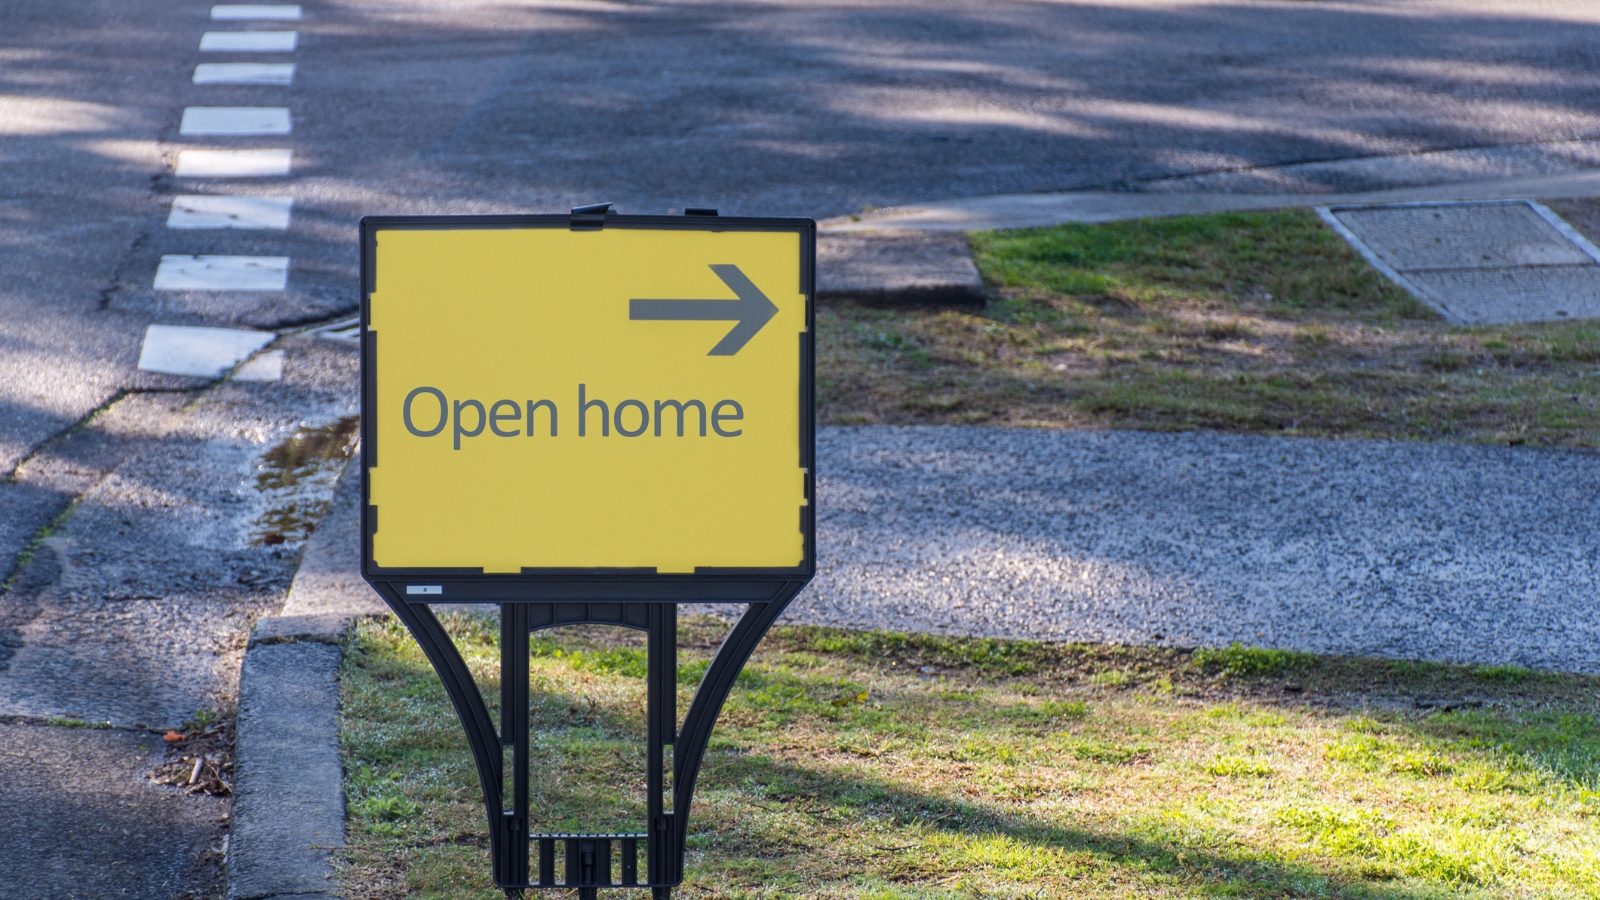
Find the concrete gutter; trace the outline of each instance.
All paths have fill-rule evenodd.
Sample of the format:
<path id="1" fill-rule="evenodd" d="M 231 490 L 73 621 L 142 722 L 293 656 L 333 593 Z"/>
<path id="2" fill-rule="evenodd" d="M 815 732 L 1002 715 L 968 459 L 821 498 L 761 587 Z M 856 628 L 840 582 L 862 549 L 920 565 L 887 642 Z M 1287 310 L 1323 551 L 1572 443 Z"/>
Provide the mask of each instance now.
<path id="1" fill-rule="evenodd" d="M 359 577 L 359 462 L 348 465 L 328 512 L 309 541 L 281 614 L 258 621 L 251 636 L 241 672 L 232 823 L 226 867 L 228 900 L 332 900 L 336 895 L 331 854 L 344 845 L 345 825 L 339 733 L 339 672 L 344 634 L 357 617 L 385 613 L 386 607 Z"/>

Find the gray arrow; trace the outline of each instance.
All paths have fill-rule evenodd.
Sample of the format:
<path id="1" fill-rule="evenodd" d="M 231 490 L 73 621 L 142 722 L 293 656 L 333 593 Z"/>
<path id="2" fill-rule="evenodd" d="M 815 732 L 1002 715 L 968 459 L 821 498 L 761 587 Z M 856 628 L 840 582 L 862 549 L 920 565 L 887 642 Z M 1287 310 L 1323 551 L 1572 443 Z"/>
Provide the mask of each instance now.
<path id="1" fill-rule="evenodd" d="M 708 355 L 735 355 L 779 310 L 764 293 L 753 284 L 736 265 L 710 265 L 711 270 L 737 295 L 738 300 L 701 300 L 630 299 L 629 320 L 664 321 L 737 321 L 736 325 L 709 351 Z"/>

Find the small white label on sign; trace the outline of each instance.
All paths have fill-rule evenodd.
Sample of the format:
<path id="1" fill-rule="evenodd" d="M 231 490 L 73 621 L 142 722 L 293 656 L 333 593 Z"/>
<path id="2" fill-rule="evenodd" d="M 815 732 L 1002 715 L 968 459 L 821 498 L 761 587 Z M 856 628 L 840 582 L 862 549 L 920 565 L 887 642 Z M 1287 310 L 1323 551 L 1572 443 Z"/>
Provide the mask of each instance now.
<path id="1" fill-rule="evenodd" d="M 407 585 L 407 595 L 442 595 L 442 586 L 438 585 Z"/>

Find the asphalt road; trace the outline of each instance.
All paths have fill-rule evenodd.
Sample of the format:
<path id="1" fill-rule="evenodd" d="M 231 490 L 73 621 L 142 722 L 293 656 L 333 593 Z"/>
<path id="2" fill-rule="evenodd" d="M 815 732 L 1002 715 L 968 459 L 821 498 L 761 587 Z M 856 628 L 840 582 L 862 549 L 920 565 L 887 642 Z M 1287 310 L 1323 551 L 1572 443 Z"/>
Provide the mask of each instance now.
<path id="1" fill-rule="evenodd" d="M 820 3 L 433 2 L 418 0 L 307 4 L 294 54 L 200 54 L 202 30 L 281 30 L 283 23 L 209 23 L 206 3 L 11 0 L 0 60 L 0 303 L 6 352 L 0 363 L 0 470 L 125 387 L 169 384 L 132 370 L 147 322 L 279 325 L 331 316 L 355 304 L 353 223 L 361 214 L 441 211 L 561 211 L 576 203 L 612 199 L 622 211 L 660 212 L 696 204 L 733 212 L 824 216 L 918 200 L 1090 187 L 1222 169 L 1423 150 L 1588 139 L 1600 134 L 1600 7 L 1583 2 L 1373 3 L 898 2 Z M 150 290 L 161 254 L 245 252 L 292 257 L 290 289 L 278 295 L 204 295 Z M 297 201 L 288 232 L 171 232 L 162 222 L 175 193 L 291 193 Z M 297 154 L 291 176 L 244 181 L 175 178 L 180 149 L 285 146 Z M 287 105 L 295 130 L 284 138 L 179 136 L 180 110 L 198 105 Z M 291 59 L 299 65 L 292 87 L 191 84 L 196 62 Z"/>
<path id="2" fill-rule="evenodd" d="M 167 726 L 189 706 L 226 703 L 242 625 L 280 599 L 295 547 L 273 558 L 250 541 L 262 508 L 249 479 L 261 453 L 303 424 L 324 423 L 348 403 L 349 363 L 307 345 L 291 350 L 288 382 L 197 395 L 202 381 L 135 370 L 147 324 L 279 327 L 336 317 L 355 308 L 355 219 L 369 213 L 561 211 L 576 203 L 611 199 L 626 213 L 715 205 L 727 212 L 828 216 L 896 203 L 1112 185 L 1222 169 L 1417 151 L 1600 137 L 1600 8 L 1589 2 L 983 2 L 624 2 L 620 0 L 307 2 L 299 23 L 210 22 L 207 3 L 171 0 L 5 0 L 0 31 L 0 474 L 0 566 L 15 577 L 0 603 L 0 710 L 11 716 L 5 747 L 36 746 L 98 796 L 153 804 L 142 728 Z M 83 803 L 56 802 L 50 771 L 0 780 L 0 859 L 33 860 L 50 840 L 62 841 L 50 866 L 8 866 L 0 875 L 2 896 L 68 896 L 111 871 L 142 872 L 108 895 L 165 899 L 209 883 L 200 874 L 220 827 L 212 807 L 191 799 L 181 838 L 110 843 L 82 829 Z M 286 291 L 221 293 L 151 289 L 164 254 L 245 254 L 292 258 Z M 277 194 L 296 200 L 287 231 L 174 231 L 163 223 L 178 194 Z M 182 149 L 291 148 L 296 158 L 290 175 L 242 180 L 177 177 Z M 291 110 L 293 133 L 267 137 L 181 136 L 179 118 L 187 106 L 272 106 Z M 243 61 L 295 62 L 293 86 L 193 85 L 196 63 Z M 283 30 L 300 33 L 293 54 L 201 54 L 201 32 Z M 36 723 L 61 715 L 113 722 L 113 732 L 58 731 Z"/>

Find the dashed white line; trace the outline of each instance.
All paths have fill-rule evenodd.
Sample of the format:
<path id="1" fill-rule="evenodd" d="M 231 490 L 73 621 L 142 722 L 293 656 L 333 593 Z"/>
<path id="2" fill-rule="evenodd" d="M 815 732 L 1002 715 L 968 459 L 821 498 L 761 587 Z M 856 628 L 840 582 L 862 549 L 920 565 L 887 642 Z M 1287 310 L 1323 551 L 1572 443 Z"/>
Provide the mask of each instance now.
<path id="1" fill-rule="evenodd" d="M 271 342 L 271 334 L 225 329 L 152 326 L 147 332 L 139 366 L 147 370 L 215 376 Z M 289 257 L 201 255 L 163 255 L 152 286 L 159 291 L 281 291 L 287 288 Z M 243 197 L 184 195 L 174 198 L 167 223 L 173 229 L 288 229 L 292 206 L 290 197 Z M 290 110 L 282 107 L 191 107 L 184 109 L 179 130 L 181 135 L 279 135 L 291 132 Z M 181 177 L 255 177 L 289 174 L 292 153 L 288 150 L 181 150 L 175 173 Z M 292 84 L 294 64 L 225 63 L 196 65 L 192 79 L 195 84 Z M 204 52 L 291 52 L 297 47 L 296 31 L 204 32 L 199 47 Z M 220 4 L 210 9 L 213 20 L 300 20 L 301 6 L 286 4 Z M 251 360 L 235 374 L 242 380 L 279 380 L 282 374 L 283 354 L 279 351 Z"/>
<path id="2" fill-rule="evenodd" d="M 291 169 L 292 151 L 287 149 L 259 149 L 255 150 L 181 150 L 174 174 L 179 177 L 214 178 L 245 177 L 266 177 L 288 175 Z"/>
<path id="3" fill-rule="evenodd" d="M 216 20 L 300 20 L 302 11 L 300 5 L 256 5 L 228 4 L 211 7 L 211 19 Z"/>
<path id="4" fill-rule="evenodd" d="M 289 197 L 273 196 L 263 197 L 231 196 L 183 195 L 174 198 L 166 226 L 176 229 L 268 229 L 283 230 L 289 227 L 293 199 Z"/>
<path id="5" fill-rule="evenodd" d="M 289 52 L 295 49 L 297 41 L 297 31 L 259 31 L 257 32 L 207 32 L 203 34 L 199 47 L 200 51 L 215 52 Z"/>
<path id="6" fill-rule="evenodd" d="M 185 326 L 150 325 L 147 329 L 142 345 L 138 368 L 142 370 L 169 374 L 218 377 L 242 360 L 269 344 L 276 336 L 272 333 L 237 329 Z"/>
<path id="7" fill-rule="evenodd" d="M 241 135 L 286 134 L 292 130 L 288 108 L 248 107 L 189 107 L 184 110 L 180 126 L 180 135 Z"/>
<path id="8" fill-rule="evenodd" d="M 166 255 L 161 258 L 153 285 L 155 290 L 248 291 L 280 291 L 285 289 L 290 261 L 288 257 L 221 256 L 216 255 Z"/>
<path id="9" fill-rule="evenodd" d="M 194 84 L 253 84 L 286 86 L 291 84 L 296 64 L 234 63 L 197 64 L 192 80 Z"/>

